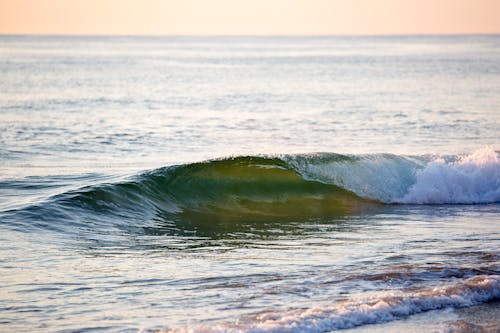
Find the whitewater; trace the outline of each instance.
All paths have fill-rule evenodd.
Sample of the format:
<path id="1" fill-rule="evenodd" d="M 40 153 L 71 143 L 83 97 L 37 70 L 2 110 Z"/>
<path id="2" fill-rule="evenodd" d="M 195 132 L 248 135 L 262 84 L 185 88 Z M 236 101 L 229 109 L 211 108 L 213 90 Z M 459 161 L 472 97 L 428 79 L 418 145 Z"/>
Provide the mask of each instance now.
<path id="1" fill-rule="evenodd" d="M 500 325 L 500 94 L 500 39 L 499 35 L 350 37 L 147 37 L 11 36 L 0 36 L 0 298 L 0 327 L 11 332 L 278 332 L 497 332 Z"/>

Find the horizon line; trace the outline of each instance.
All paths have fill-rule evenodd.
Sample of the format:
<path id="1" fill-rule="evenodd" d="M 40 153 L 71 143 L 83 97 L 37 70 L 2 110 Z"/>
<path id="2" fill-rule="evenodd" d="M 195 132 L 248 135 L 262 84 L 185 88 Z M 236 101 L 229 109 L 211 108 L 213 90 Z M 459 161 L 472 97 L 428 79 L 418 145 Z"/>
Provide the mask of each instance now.
<path id="1" fill-rule="evenodd" d="M 271 34 L 126 34 L 112 33 L 108 34 L 102 33 L 93 33 L 89 34 L 83 33 L 7 33 L 0 32 L 0 36 L 23 37 L 272 37 L 353 37 L 400 37 L 451 36 L 496 36 L 500 35 L 500 31 L 498 32 L 478 32 L 456 33 L 393 33 L 355 34 Z"/>

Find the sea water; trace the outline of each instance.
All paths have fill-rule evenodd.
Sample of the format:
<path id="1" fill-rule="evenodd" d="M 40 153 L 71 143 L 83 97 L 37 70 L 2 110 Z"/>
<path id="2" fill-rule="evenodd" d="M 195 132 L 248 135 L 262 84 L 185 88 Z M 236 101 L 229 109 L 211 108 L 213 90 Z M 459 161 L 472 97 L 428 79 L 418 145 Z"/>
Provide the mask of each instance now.
<path id="1" fill-rule="evenodd" d="M 339 329 L 388 332 L 498 330 L 500 287 L 500 36 L 282 37 L 95 37 L 73 36 L 0 36 L 0 331 L 17 332 L 328 332 Z"/>

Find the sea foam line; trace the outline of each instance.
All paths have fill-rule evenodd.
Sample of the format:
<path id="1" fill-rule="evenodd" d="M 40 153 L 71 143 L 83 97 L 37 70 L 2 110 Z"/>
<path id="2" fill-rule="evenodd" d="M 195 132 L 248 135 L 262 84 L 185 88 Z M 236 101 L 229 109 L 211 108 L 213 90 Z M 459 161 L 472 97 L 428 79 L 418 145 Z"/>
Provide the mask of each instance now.
<path id="1" fill-rule="evenodd" d="M 485 147 L 476 151 L 470 155 L 465 156 L 454 162 L 448 163 L 441 158 L 429 163 L 426 167 L 421 170 L 417 171 L 415 184 L 410 187 L 407 194 L 401 198 L 394 200 L 396 203 L 419 204 L 467 204 L 490 203 L 500 202 L 500 159 L 497 152 L 489 147 Z"/>
<path id="2" fill-rule="evenodd" d="M 172 329 L 165 332 L 178 333 L 196 332 L 213 333 L 219 332 L 230 333 L 286 333 L 305 332 L 318 333 L 395 320 L 421 312 L 449 307 L 466 307 L 500 298 L 500 275 L 479 275 L 456 283 L 439 287 L 424 289 L 418 291 L 385 293 L 365 299 L 344 301 L 329 307 L 316 307 L 278 312 L 265 312 L 248 319 L 241 319 L 235 323 L 223 323 L 210 327 L 202 326 Z"/>

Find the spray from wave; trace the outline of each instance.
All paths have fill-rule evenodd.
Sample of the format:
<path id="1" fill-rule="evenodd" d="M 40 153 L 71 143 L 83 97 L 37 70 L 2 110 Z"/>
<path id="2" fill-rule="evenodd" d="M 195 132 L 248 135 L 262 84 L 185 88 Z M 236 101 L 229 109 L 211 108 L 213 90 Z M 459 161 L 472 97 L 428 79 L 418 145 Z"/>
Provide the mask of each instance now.
<path id="1" fill-rule="evenodd" d="M 428 164 L 425 168 L 417 171 L 415 184 L 410 187 L 407 194 L 395 201 L 401 203 L 428 204 L 442 204 L 446 203 L 459 204 L 469 204 L 492 203 L 500 201 L 500 159 L 497 153 L 489 148 L 483 148 L 471 154 L 459 158 L 455 161 L 449 162 L 442 158 L 437 159 Z"/>

